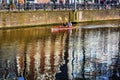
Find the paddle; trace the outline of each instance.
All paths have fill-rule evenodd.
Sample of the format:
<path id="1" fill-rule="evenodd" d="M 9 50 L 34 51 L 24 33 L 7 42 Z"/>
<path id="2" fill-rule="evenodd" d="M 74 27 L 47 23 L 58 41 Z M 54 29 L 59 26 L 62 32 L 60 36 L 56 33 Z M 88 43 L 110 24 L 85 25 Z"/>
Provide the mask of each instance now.
<path id="1" fill-rule="evenodd" d="M 69 19 L 65 18 L 65 21 L 68 22 L 68 20 Z"/>
<path id="2" fill-rule="evenodd" d="M 61 23 L 63 23 L 62 19 L 59 15 L 59 19 Z"/>
<path id="3" fill-rule="evenodd" d="M 64 25 L 62 27 L 67 25 L 65 24 L 67 23 L 63 22 L 62 17 L 59 16 L 59 20 L 62 22 L 60 23 Z M 67 19 L 66 18 L 66 20 L 67 20 Z"/>
<path id="4" fill-rule="evenodd" d="M 69 21 L 66 17 L 64 18 L 65 22 L 63 22 L 62 17 L 58 16 L 60 17 L 58 17 L 60 21 L 63 25 L 63 26 L 67 26 L 69 22 Z"/>
<path id="5" fill-rule="evenodd" d="M 71 21 L 69 21 L 66 17 L 65 20 L 68 24 L 68 27 L 72 27 L 72 25 Z"/>

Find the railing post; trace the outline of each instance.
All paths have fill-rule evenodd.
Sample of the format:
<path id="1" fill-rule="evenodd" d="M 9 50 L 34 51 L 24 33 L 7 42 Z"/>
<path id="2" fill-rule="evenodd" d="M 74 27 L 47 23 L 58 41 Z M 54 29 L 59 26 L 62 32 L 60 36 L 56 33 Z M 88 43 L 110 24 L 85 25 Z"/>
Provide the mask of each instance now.
<path id="1" fill-rule="evenodd" d="M 76 12 L 76 0 L 74 0 L 74 12 Z"/>

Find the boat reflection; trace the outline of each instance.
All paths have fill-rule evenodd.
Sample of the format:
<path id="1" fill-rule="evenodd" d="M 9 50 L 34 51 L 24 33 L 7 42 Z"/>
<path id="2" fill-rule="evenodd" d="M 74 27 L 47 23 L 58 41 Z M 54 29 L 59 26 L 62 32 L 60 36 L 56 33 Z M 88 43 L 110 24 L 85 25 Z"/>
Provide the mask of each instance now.
<path id="1" fill-rule="evenodd" d="M 1 30 L 0 33 L 0 74 L 0 80 L 5 79 L 17 79 L 21 77 L 26 79 L 29 80 L 88 80 L 119 80 L 120 78 L 120 47 L 120 29 L 119 27 L 115 27 L 109 28 L 110 27 L 102 28 L 80 28 L 72 30 L 69 34 L 69 30 L 59 33 L 51 33 L 51 32 L 50 28 L 43 27 L 41 28 L 17 29 L 11 30 Z"/>

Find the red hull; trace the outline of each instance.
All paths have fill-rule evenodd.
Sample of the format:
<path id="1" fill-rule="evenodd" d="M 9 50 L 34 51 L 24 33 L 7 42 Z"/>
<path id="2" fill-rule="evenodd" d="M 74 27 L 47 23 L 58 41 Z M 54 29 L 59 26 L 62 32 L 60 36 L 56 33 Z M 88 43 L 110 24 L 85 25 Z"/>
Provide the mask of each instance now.
<path id="1" fill-rule="evenodd" d="M 62 31 L 67 30 L 75 29 L 75 27 L 53 27 L 55 28 L 51 28 L 51 32 L 58 32 Z"/>

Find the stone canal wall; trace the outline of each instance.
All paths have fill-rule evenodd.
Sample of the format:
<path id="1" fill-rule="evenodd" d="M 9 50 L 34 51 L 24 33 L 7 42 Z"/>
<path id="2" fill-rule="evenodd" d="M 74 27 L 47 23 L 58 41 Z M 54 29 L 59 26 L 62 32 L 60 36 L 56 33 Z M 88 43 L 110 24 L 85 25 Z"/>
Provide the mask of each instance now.
<path id="1" fill-rule="evenodd" d="M 75 11 L 77 12 L 69 11 L 22 11 L 18 12 L 20 11 L 0 12 L 0 28 L 4 28 L 19 27 L 25 27 L 40 25 L 58 24 L 60 24 L 60 23 L 68 21 L 69 19 L 73 22 L 77 22 L 92 21 L 106 20 L 119 19 L 120 19 L 120 10 L 83 10 L 79 11 Z"/>
<path id="2" fill-rule="evenodd" d="M 69 12 L 65 11 L 53 11 L 55 12 L 51 11 L 24 11 L 16 12 L 18 11 L 15 11 L 11 12 L 1 12 L 0 15 L 0 28 L 3 27 L 1 28 L 5 27 L 3 28 L 8 27 L 20 27 L 23 26 L 21 27 L 29 26 L 27 27 L 31 26 L 42 25 L 52 24 L 56 24 L 64 22 L 69 18 Z"/>
<path id="3" fill-rule="evenodd" d="M 106 20 L 109 20 L 120 19 L 120 10 L 86 10 L 84 11 L 77 11 L 75 15 L 74 20 L 75 22 L 79 22 L 92 21 Z"/>

